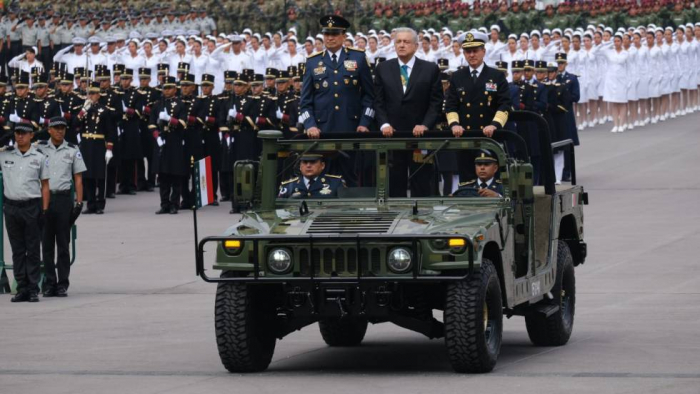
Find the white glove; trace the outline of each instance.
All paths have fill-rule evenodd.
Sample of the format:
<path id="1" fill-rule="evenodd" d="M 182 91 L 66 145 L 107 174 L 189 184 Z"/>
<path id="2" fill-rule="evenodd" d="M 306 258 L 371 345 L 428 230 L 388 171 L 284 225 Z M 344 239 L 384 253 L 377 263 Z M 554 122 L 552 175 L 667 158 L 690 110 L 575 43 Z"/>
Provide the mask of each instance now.
<path id="1" fill-rule="evenodd" d="M 235 105 L 228 111 L 229 118 L 233 119 L 237 117 L 238 113 L 237 109 L 236 111 L 236 107 Z"/>
<path id="2" fill-rule="evenodd" d="M 39 123 L 43 125 L 45 121 L 45 118 L 44 117 L 40 117 L 39 121 L 40 119 L 40 122 Z"/>
<path id="3" fill-rule="evenodd" d="M 159 115 L 159 119 L 165 121 L 165 122 L 169 122 L 171 120 L 171 116 L 167 114 L 167 112 L 166 111 L 162 111 Z"/>
<path id="4" fill-rule="evenodd" d="M 279 108 L 278 108 L 276 112 L 276 116 L 278 120 L 281 120 L 283 118 L 283 114 Z"/>
<path id="5" fill-rule="evenodd" d="M 158 137 L 157 140 L 158 147 L 160 147 L 164 145 L 165 144 L 164 140 L 160 137 Z"/>
<path id="6" fill-rule="evenodd" d="M 83 110 L 86 111 L 87 111 L 91 108 L 92 102 L 93 101 L 87 100 L 86 101 L 83 106 Z"/>
<path id="7" fill-rule="evenodd" d="M 125 104 L 122 102 L 123 112 L 126 112 L 127 108 Z"/>
<path id="8" fill-rule="evenodd" d="M 113 154 L 111 150 L 107 150 L 105 156 L 106 163 L 109 164 L 110 160 L 113 158 Z"/>
<path id="9" fill-rule="evenodd" d="M 17 123 L 21 122 L 21 118 L 18 116 L 16 112 L 9 116 L 9 120 L 12 122 Z"/>

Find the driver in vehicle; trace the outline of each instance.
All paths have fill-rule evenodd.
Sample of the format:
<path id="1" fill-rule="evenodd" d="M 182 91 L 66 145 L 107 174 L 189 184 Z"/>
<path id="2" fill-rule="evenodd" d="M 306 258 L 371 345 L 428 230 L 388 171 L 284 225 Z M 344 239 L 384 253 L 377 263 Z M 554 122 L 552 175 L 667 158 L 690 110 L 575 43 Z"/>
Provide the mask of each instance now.
<path id="1" fill-rule="evenodd" d="M 475 171 L 477 175 L 477 179 L 471 180 L 466 182 L 460 183 L 458 188 L 452 195 L 456 197 L 503 197 L 503 186 L 500 180 L 495 178 L 498 168 L 498 161 L 496 157 L 491 151 L 485 150 L 481 150 L 475 161 Z"/>
<path id="2" fill-rule="evenodd" d="M 325 163 L 321 154 L 313 154 L 307 153 L 302 156 L 300 160 L 300 170 L 301 176 L 292 178 L 281 183 L 279 191 L 278 198 L 290 198 L 294 199 L 309 198 L 338 198 L 338 189 L 346 187 L 345 182 L 342 176 L 325 174 Z"/>

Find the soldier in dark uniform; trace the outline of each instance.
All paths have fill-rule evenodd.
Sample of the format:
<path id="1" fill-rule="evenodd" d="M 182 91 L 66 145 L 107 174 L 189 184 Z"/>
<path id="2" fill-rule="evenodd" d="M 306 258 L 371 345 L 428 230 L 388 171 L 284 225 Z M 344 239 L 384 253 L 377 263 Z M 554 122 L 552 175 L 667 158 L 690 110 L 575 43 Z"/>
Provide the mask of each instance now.
<path id="1" fill-rule="evenodd" d="M 12 258 L 14 266 L 14 275 L 17 282 L 17 293 L 10 302 L 38 302 L 41 257 L 40 256 L 41 222 L 46 216 L 49 205 L 49 169 L 47 168 L 46 157 L 32 146 L 33 126 L 25 121 L 16 125 L 14 129 L 15 147 L 3 147 L 0 151 L 0 170 L 3 174 L 4 200 L 3 209 L 6 229 L 12 250 Z"/>
<path id="2" fill-rule="evenodd" d="M 138 92 L 141 96 L 142 109 L 139 124 L 141 133 L 140 136 L 143 159 L 137 161 L 138 183 L 138 191 L 145 191 L 152 192 L 155 185 L 155 161 L 153 161 L 155 144 L 151 134 L 148 130 L 148 125 L 151 112 L 153 106 L 161 97 L 161 91 L 150 86 L 151 78 L 151 68 L 139 68 L 139 85 Z"/>
<path id="3" fill-rule="evenodd" d="M 546 79 L 547 71 L 546 62 L 540 61 L 525 60 L 525 66 L 524 70 L 526 89 L 528 98 L 525 102 L 525 110 L 534 112 L 544 117 L 548 117 L 547 89 L 543 83 Z M 518 122 L 518 129 L 521 133 L 527 145 L 530 161 L 533 166 L 534 182 L 535 186 L 539 184 L 541 163 L 540 155 L 539 132 L 539 127 L 535 122 Z"/>
<path id="4" fill-rule="evenodd" d="M 220 130 L 222 133 L 221 148 L 220 187 L 222 195 L 221 201 L 230 201 L 233 190 L 233 167 L 236 159 L 233 143 L 240 133 L 240 121 L 238 121 L 238 111 L 248 100 L 248 94 L 249 86 L 247 76 L 233 71 L 226 71 L 225 76 L 231 83 L 231 93 L 228 98 L 222 99 L 220 118 L 225 121 Z"/>
<path id="5" fill-rule="evenodd" d="M 509 91 L 512 105 L 513 109 L 519 108 L 520 104 L 520 93 L 521 91 L 518 85 L 514 82 L 509 82 Z M 508 66 L 507 62 L 501 61 L 495 61 L 495 68 L 503 73 L 507 76 L 508 74 Z M 516 127 L 515 122 L 510 121 L 505 124 L 504 129 L 515 131 Z M 515 63 L 516 61 L 512 62 Z"/>
<path id="6" fill-rule="evenodd" d="M 579 143 L 578 132 L 573 104 L 578 102 L 580 98 L 580 84 L 577 76 L 566 71 L 567 63 L 567 56 L 564 52 L 555 54 L 555 59 L 557 63 L 558 72 L 556 78 L 557 83 L 563 85 L 567 92 L 566 97 L 562 104 L 566 110 L 564 114 L 565 120 L 565 128 L 561 139 L 571 139 L 577 147 Z M 560 180 L 569 181 L 571 178 L 569 153 L 565 152 L 563 173 Z"/>
<path id="7" fill-rule="evenodd" d="M 465 40 L 462 45 L 465 57 L 469 66 L 457 71 L 452 74 L 447 95 L 445 110 L 447 114 L 447 119 L 454 136 L 461 137 L 465 130 L 481 130 L 486 137 L 491 137 L 496 130 L 505 126 L 508 119 L 508 113 L 512 110 L 508 83 L 503 73 L 491 68 L 484 63 L 486 34 L 473 30 L 466 34 Z M 473 179 L 473 154 L 465 154 L 460 156 L 460 179 Z"/>
<path id="8" fill-rule="evenodd" d="M 276 80 L 279 76 L 279 70 L 272 68 L 267 68 L 265 72 L 265 80 L 264 91 L 266 95 L 278 96 L 276 89 Z"/>
<path id="9" fill-rule="evenodd" d="M 474 161 L 476 178 L 469 181 L 460 183 L 458 189 L 454 192 L 453 196 L 458 197 L 503 197 L 504 190 L 501 181 L 495 178 L 499 167 L 497 157 L 491 152 L 487 150 L 481 150 Z"/>
<path id="10" fill-rule="evenodd" d="M 306 63 L 300 102 L 300 121 L 305 126 L 307 136 L 318 139 L 321 133 L 368 132 L 375 113 L 372 107 L 374 99 L 374 89 L 371 71 L 364 52 L 353 48 L 343 48 L 344 34 L 350 23 L 343 18 L 332 14 L 320 19 L 326 49 L 309 57 Z M 355 164 L 355 152 L 339 152 L 339 156 L 328 164 L 332 171 L 342 174 L 351 186 L 356 185 Z"/>
<path id="11" fill-rule="evenodd" d="M 113 65 L 112 74 L 113 80 L 111 86 L 113 90 L 118 91 L 121 89 L 121 76 L 124 72 L 126 68 L 127 67 L 123 64 L 115 64 Z"/>
<path id="12" fill-rule="evenodd" d="M 77 117 L 81 134 L 80 150 L 85 162 L 87 169 L 83 177 L 87 209 L 86 214 L 103 214 L 105 206 L 105 182 L 106 164 L 113 156 L 112 152 L 117 138 L 116 126 L 112 112 L 102 101 L 100 82 L 92 82 L 88 91 L 88 99 Z"/>
<path id="13" fill-rule="evenodd" d="M 160 187 L 161 209 L 155 214 L 177 214 L 180 200 L 180 191 L 182 179 L 187 171 L 188 165 L 184 161 L 184 149 L 183 145 L 186 126 L 186 107 L 177 97 L 177 85 L 175 77 L 164 77 L 163 90 L 163 96 L 153 107 L 150 115 L 149 128 L 159 148 L 158 171 L 158 176 Z"/>
<path id="14" fill-rule="evenodd" d="M 318 154 L 310 154 L 308 153 L 300 158 L 300 176 L 288 180 L 281 183 L 278 198 L 285 198 L 299 199 L 304 198 L 337 198 L 339 189 L 346 187 L 345 182 L 341 176 L 336 175 L 332 175 L 325 173 L 325 165 L 322 155 Z"/>
<path id="15" fill-rule="evenodd" d="M 214 189 L 214 202 L 210 205 L 219 206 L 217 193 L 219 182 L 219 169 L 221 165 L 221 141 L 219 129 L 221 125 L 220 118 L 221 109 L 220 108 L 221 100 L 212 95 L 215 81 L 215 76 L 208 74 L 203 74 L 201 78 L 201 85 L 202 95 L 198 97 L 195 103 L 197 121 L 201 124 L 201 134 L 203 142 L 203 157 L 211 157 L 213 187 Z"/>
<path id="16" fill-rule="evenodd" d="M 38 120 L 39 132 L 34 136 L 40 140 L 45 140 L 49 138 L 48 131 L 48 125 L 51 118 L 61 115 L 60 105 L 49 92 L 48 81 L 48 73 L 40 72 L 36 77 L 33 84 L 34 90 L 34 96 L 33 101 L 38 113 Z"/>
<path id="17" fill-rule="evenodd" d="M 56 100 L 59 104 L 62 113 L 67 123 L 67 128 L 65 134 L 65 140 L 69 142 L 69 143 L 78 144 L 78 133 L 76 128 L 77 124 L 77 120 L 76 118 L 86 100 L 73 91 L 74 81 L 74 75 L 67 72 L 68 71 L 62 71 L 58 77 L 59 83 L 59 93 L 56 94 Z"/>
<path id="18" fill-rule="evenodd" d="M 0 132 L 0 145 L 4 145 L 8 143 L 11 139 L 12 134 L 6 131 L 6 129 L 9 130 L 9 120 L 6 116 L 10 104 L 12 100 L 13 93 L 8 93 L 7 88 L 8 78 L 3 73 L 3 71 L 0 67 L 0 125 L 2 132 Z"/>
<path id="19" fill-rule="evenodd" d="M 120 97 L 121 103 L 116 103 L 123 109 L 123 115 L 119 123 L 120 133 L 119 139 L 120 165 L 119 173 L 120 177 L 120 183 L 119 194 L 136 195 L 137 165 L 138 161 L 143 161 L 143 154 L 141 140 L 141 128 L 140 124 L 141 112 L 144 105 L 143 96 L 136 88 L 132 86 L 134 71 L 133 69 L 125 69 L 120 78 Z"/>
<path id="20" fill-rule="evenodd" d="M 457 156 L 458 151 L 450 150 L 444 150 L 437 153 L 438 169 L 443 181 L 443 186 L 442 195 L 445 196 L 450 195 L 456 189 L 458 182 L 458 177 L 459 168 Z M 443 102 L 439 118 L 436 125 L 436 129 L 439 131 L 448 131 L 450 130 L 445 113 L 445 108 L 446 98 L 443 98 Z M 449 82 L 450 76 L 446 73 L 441 73 L 441 83 L 444 95 L 449 87 Z"/>
<path id="21" fill-rule="evenodd" d="M 298 115 L 298 107 L 299 99 L 294 90 L 290 88 L 290 75 L 288 71 L 281 71 L 279 76 L 276 81 L 276 87 L 279 94 L 277 100 L 276 118 L 281 122 L 281 130 L 283 131 L 285 138 L 291 138 L 299 132 L 297 127 Z"/>
<path id="22" fill-rule="evenodd" d="M 3 140 L 8 142 L 13 136 L 14 126 L 20 123 L 26 123 L 31 125 L 34 129 L 38 129 L 38 110 L 33 100 L 29 94 L 29 73 L 20 71 L 17 81 L 14 85 L 15 93 L 9 100 L 9 102 L 6 106 L 3 116 L 6 120 L 3 129 L 4 129 Z"/>
<path id="23" fill-rule="evenodd" d="M 106 66 L 96 65 L 96 81 L 99 81 L 101 90 L 100 95 L 100 102 L 112 117 L 112 123 L 115 127 L 118 127 L 123 115 L 123 108 L 120 101 L 120 96 L 116 90 L 112 88 L 110 72 Z M 112 157 L 107 164 L 106 191 L 106 198 L 115 198 L 117 178 L 117 171 L 121 157 L 121 151 L 116 143 L 111 151 Z M 115 69 L 118 69 L 118 65 L 115 65 Z"/>
<path id="24" fill-rule="evenodd" d="M 184 152 L 183 161 L 186 163 L 199 160 L 203 157 L 203 148 L 201 130 L 202 125 L 197 119 L 197 111 L 195 107 L 197 85 L 195 83 L 195 75 L 186 73 L 180 81 L 180 100 L 185 108 L 185 117 L 183 118 L 186 122 L 187 126 L 184 132 Z M 187 171 L 182 178 L 182 189 L 181 187 L 182 198 L 181 209 L 191 209 L 195 194 L 194 186 L 190 184 L 190 171 Z"/>
<path id="25" fill-rule="evenodd" d="M 89 86 L 92 75 L 91 76 L 92 71 L 88 70 L 84 70 L 86 69 L 81 67 L 76 67 L 74 70 L 74 77 L 78 82 L 78 86 L 76 90 L 76 94 L 77 94 L 85 100 L 87 100 Z"/>

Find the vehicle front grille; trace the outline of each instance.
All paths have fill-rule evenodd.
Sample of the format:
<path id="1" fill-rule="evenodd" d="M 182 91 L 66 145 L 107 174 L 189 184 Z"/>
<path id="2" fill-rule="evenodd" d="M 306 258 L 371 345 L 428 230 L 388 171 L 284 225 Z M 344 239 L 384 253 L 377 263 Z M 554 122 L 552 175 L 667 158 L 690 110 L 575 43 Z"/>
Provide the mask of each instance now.
<path id="1" fill-rule="evenodd" d="M 359 257 L 356 248 L 344 248 L 330 246 L 326 247 L 316 247 L 310 252 L 309 248 L 300 248 L 298 253 L 299 259 L 300 275 L 311 275 L 311 266 L 313 266 L 313 274 L 317 276 L 332 276 L 357 275 L 358 265 L 362 270 L 361 274 L 364 275 L 372 274 L 377 275 L 381 274 L 386 252 L 385 247 L 362 247 L 359 251 Z"/>
<path id="2" fill-rule="evenodd" d="M 342 234 L 353 233 L 353 234 L 382 233 L 388 233 L 392 228 L 399 213 L 393 212 L 382 212 L 380 213 L 332 213 L 322 214 L 315 218 L 307 231 L 308 234 L 321 234 L 325 233 Z"/>

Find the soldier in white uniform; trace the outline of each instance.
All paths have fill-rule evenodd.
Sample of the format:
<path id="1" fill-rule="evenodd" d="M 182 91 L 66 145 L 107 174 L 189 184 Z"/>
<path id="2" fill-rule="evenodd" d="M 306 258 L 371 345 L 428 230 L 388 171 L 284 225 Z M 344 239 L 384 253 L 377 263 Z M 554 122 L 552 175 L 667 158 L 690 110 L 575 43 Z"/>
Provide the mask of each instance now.
<path id="1" fill-rule="evenodd" d="M 68 72 L 73 74 L 76 67 L 80 67 L 85 68 L 87 65 L 87 57 L 83 50 L 86 40 L 81 37 L 75 37 L 72 41 L 72 45 L 68 46 L 57 53 L 54 57 L 54 62 L 59 62 L 66 63 Z"/>

